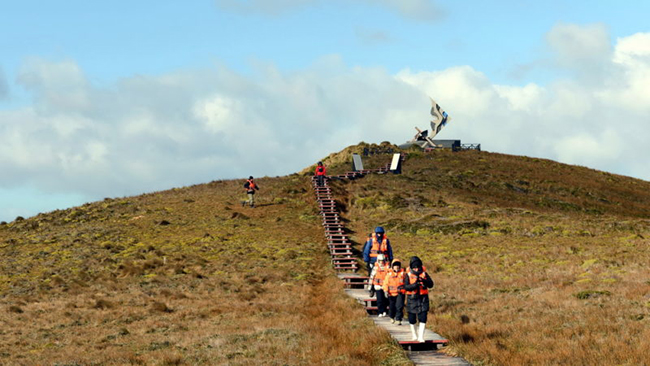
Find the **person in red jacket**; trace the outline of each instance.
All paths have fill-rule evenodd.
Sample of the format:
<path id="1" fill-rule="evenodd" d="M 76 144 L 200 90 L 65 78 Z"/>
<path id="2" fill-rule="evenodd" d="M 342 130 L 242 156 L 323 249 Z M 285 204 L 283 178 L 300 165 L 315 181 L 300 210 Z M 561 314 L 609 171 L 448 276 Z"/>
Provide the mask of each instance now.
<path id="1" fill-rule="evenodd" d="M 315 173 L 315 175 L 317 180 L 317 184 L 320 188 L 321 187 L 323 186 L 326 175 L 326 169 L 322 162 L 319 161 L 316 168 Z"/>
<path id="2" fill-rule="evenodd" d="M 424 342 L 424 335 L 429 307 L 428 289 L 433 288 L 434 284 L 431 278 L 424 267 L 419 257 L 415 256 L 410 259 L 410 267 L 404 276 L 404 286 L 407 303 L 408 318 L 414 342 L 415 341 Z M 419 325 L 418 332 L 415 331 L 415 325 L 419 319 Z"/>

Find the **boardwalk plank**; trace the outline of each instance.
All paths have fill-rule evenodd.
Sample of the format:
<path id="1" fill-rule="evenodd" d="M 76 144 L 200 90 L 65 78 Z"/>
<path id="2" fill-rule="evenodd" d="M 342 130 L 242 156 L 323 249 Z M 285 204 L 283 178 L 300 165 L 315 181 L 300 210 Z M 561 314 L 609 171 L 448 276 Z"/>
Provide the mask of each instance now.
<path id="1" fill-rule="evenodd" d="M 388 317 L 378 317 L 374 315 L 369 315 L 376 325 L 386 330 L 403 347 L 409 350 L 409 358 L 417 365 L 452 366 L 472 366 L 461 358 L 450 356 L 436 350 L 431 350 L 445 345 L 449 342 L 443 337 L 427 328 L 424 335 L 425 343 L 413 341 L 408 321 L 404 320 L 402 325 L 393 324 Z M 329 178 L 325 180 L 324 187 L 317 187 L 314 178 L 312 180 L 323 219 L 323 225 L 332 257 L 332 263 L 336 271 L 352 270 L 356 272 L 357 268 L 356 262 L 352 264 L 353 258 L 342 259 L 338 256 L 351 254 L 347 235 L 339 235 L 344 230 L 344 226 L 339 220 L 339 214 L 331 195 L 331 189 L 327 185 Z M 362 304 L 370 314 L 376 313 L 376 299 L 370 298 L 367 289 L 368 277 L 355 273 L 338 272 L 338 277 L 345 283 L 346 293 Z M 361 172 L 350 172 L 344 175 L 339 175 L 338 178 L 345 179 L 355 179 L 371 172 L 383 173 L 389 168 L 382 168 L 374 170 L 368 170 Z M 424 347 L 426 350 L 415 351 Z"/>

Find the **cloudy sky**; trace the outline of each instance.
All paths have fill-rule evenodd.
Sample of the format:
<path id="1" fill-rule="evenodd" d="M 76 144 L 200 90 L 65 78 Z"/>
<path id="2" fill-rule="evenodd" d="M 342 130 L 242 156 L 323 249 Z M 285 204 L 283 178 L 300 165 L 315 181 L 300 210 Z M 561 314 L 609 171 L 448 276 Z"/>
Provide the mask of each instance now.
<path id="1" fill-rule="evenodd" d="M 0 222 L 110 197 L 120 197 L 227 178 L 285 175 L 300 170 L 332 152 L 361 141 L 402 143 L 412 137 L 415 127 L 428 128 L 430 95 L 454 118 L 438 137 L 481 143 L 484 150 L 545 158 L 650 180 L 650 143 L 650 1 L 577 1 L 325 0 L 285 0 L 105 1 L 3 1 L 0 16 Z"/>

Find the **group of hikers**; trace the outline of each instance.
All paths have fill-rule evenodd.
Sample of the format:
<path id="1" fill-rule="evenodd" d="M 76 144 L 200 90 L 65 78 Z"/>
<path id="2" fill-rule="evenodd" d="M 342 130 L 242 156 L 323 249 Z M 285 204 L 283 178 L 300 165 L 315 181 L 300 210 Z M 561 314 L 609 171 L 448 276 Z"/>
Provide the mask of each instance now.
<path id="1" fill-rule="evenodd" d="M 383 227 L 376 227 L 365 244 L 363 252 L 363 258 L 366 263 L 369 274 L 368 284 L 371 297 L 376 296 L 378 317 L 390 317 L 391 323 L 401 325 L 403 318 L 403 309 L 406 303 L 409 323 L 413 341 L 424 342 L 424 335 L 429 307 L 428 289 L 433 288 L 434 284 L 418 256 L 411 257 L 408 268 L 404 269 L 400 260 L 393 257 L 392 247 Z M 415 326 L 419 323 L 417 331 Z"/>
<path id="2" fill-rule="evenodd" d="M 407 307 L 408 319 L 413 341 L 424 342 L 424 335 L 429 307 L 428 289 L 433 288 L 434 282 L 426 271 L 420 258 L 416 256 L 411 257 L 408 268 L 403 268 L 400 260 L 393 257 L 392 247 L 383 227 L 378 226 L 369 237 L 363 249 L 363 256 L 369 275 L 368 285 L 371 297 L 376 296 L 378 317 L 390 317 L 391 323 L 401 325 L 403 318 L 403 308 Z M 242 206 L 247 204 L 255 208 L 254 194 L 259 188 L 252 176 L 243 184 L 249 200 L 242 202 Z M 318 186 L 323 186 L 326 175 L 326 167 L 319 161 L 314 172 Z"/>

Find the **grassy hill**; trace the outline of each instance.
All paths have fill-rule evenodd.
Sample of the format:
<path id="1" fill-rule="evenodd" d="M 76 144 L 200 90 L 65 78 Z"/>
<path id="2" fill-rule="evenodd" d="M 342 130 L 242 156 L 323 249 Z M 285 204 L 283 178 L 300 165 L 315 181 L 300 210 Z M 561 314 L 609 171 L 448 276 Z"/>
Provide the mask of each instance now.
<path id="1" fill-rule="evenodd" d="M 258 208 L 241 207 L 243 181 L 222 181 L 121 199 L 109 199 L 0 226 L 0 365 L 58 365 L 174 365 L 217 364 L 258 365 L 342 364 L 363 365 L 380 362 L 385 354 L 393 364 L 409 363 L 401 349 L 391 343 L 387 335 L 379 331 L 352 299 L 346 296 L 331 267 L 312 192 L 306 178 L 295 176 L 259 179 L 260 190 Z"/>
<path id="2" fill-rule="evenodd" d="M 407 261 L 413 254 L 421 257 L 437 284 L 431 297 L 435 319 L 429 326 L 452 340 L 452 349 L 477 364 L 492 365 L 615 365 L 650 364 L 650 206 L 650 182 L 545 160 L 474 151 L 459 152 L 438 151 L 431 153 L 410 152 L 402 175 L 372 176 L 336 186 L 357 241 L 363 241 L 370 227 L 380 224 L 386 227 L 397 257 Z M 373 157 L 378 162 L 387 157 Z"/>
<path id="3" fill-rule="evenodd" d="M 408 364 L 405 354 L 365 317 L 365 312 L 345 295 L 331 268 L 307 170 L 292 176 L 260 179 L 259 208 L 241 208 L 242 181 L 223 181 L 126 198 L 106 200 L 0 225 L 0 364 L 162 364 Z M 483 152 L 409 151 L 402 175 L 370 175 L 354 181 L 334 181 L 332 185 L 353 240 L 361 244 L 372 226 L 385 226 L 397 257 L 407 261 L 413 254 L 421 257 L 437 284 L 431 295 L 433 317 L 428 325 L 451 340 L 450 350 L 482 365 L 611 364 L 650 364 L 650 248 L 650 182 L 544 160 Z M 350 154 L 364 149 L 356 145 L 323 159 L 332 174 L 349 170 Z M 378 154 L 363 160 L 367 168 L 389 163 L 390 155 Z"/>

